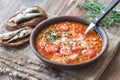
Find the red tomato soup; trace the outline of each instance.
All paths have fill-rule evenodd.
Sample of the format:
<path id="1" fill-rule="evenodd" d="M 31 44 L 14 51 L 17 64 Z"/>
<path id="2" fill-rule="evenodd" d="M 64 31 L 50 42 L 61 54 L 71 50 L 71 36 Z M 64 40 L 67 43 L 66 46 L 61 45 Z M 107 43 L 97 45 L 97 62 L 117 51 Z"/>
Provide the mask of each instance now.
<path id="1" fill-rule="evenodd" d="M 80 23 L 72 22 L 61 22 L 52 25 L 46 28 L 39 33 L 36 39 L 36 47 L 38 51 L 39 51 L 41 55 L 50 60 L 56 62 L 66 64 L 74 64 L 83 62 L 92 58 L 99 54 L 100 50 L 101 52 L 102 44 L 102 40 L 100 36 L 94 31 L 93 30 L 88 33 L 87 35 L 85 34 L 84 33 L 87 27 L 86 25 Z"/>

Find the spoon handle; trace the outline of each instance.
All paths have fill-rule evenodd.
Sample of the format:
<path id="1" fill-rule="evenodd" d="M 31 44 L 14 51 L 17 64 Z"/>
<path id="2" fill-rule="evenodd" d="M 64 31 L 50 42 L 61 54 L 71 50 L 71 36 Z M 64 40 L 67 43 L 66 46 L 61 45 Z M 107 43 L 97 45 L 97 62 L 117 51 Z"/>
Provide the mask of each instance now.
<path id="1" fill-rule="evenodd" d="M 110 11 L 120 2 L 120 0 L 112 0 L 110 4 L 99 14 L 98 14 L 94 20 L 93 21 L 94 24 L 98 24 Z"/>

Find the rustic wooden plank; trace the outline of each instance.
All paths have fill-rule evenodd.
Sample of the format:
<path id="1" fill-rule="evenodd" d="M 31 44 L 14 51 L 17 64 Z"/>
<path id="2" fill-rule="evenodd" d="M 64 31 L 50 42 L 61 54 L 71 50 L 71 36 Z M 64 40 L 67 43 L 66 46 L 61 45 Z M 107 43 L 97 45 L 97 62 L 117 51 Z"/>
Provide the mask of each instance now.
<path id="1" fill-rule="evenodd" d="M 9 74 L 1 74 L 0 76 L 0 80 L 9 80 L 11 78 L 7 75 Z"/>
<path id="2" fill-rule="evenodd" d="M 95 63 L 87 68 L 82 70 L 72 71 L 73 70 L 68 71 L 64 70 L 65 71 L 61 71 L 60 70 L 59 75 L 61 74 L 61 75 L 63 74 L 68 75 L 70 78 L 67 77 L 67 80 L 68 79 L 72 78 L 70 77 L 71 75 L 73 79 L 83 79 L 81 80 L 85 79 L 84 80 L 88 79 L 88 80 L 92 79 L 91 80 L 99 78 L 99 77 L 107 66 L 109 62 L 110 62 L 116 51 L 118 47 L 119 43 L 119 38 L 114 36 L 110 34 L 108 34 L 110 43 L 108 48 L 105 54 Z M 36 58 L 36 57 L 30 49 L 30 47 L 25 45 L 21 46 L 23 47 L 10 48 L 12 47 L 5 47 L 1 46 L 1 52 L 3 52 L 7 54 L 11 55 L 13 56 L 7 57 L 12 59 L 6 59 L 8 60 L 12 60 L 10 61 L 11 63 L 13 59 L 14 60 L 14 64 L 12 65 L 16 65 L 18 66 L 20 65 L 16 62 L 18 61 L 22 62 L 23 64 L 24 60 L 26 60 L 25 62 L 30 58 L 32 61 L 36 61 L 34 60 L 39 58 Z M 56 70 L 52 70 L 52 71 L 49 69 L 47 69 L 47 73 L 53 74 L 56 75 L 58 74 L 51 73 L 54 72 L 55 71 L 55 73 L 59 73 Z M 63 80 L 65 80 L 66 78 L 66 76 L 62 76 Z M 46 73 L 46 70 L 43 68 L 44 71 L 41 72 L 44 74 L 44 72 Z M 53 76 L 50 76 L 54 79 L 57 79 Z M 15 69 L 18 69 L 13 67 L 13 66 L 9 66 Z M 30 73 L 29 72 L 28 70 L 28 73 L 29 74 L 32 74 Z M 3 59 L 2 61 L 5 62 Z M 30 70 L 33 69 L 32 67 Z M 0 56 L 1 58 L 2 56 L 2 55 Z M 41 61 L 40 64 L 42 64 Z M 23 73 L 25 70 L 23 71 L 22 69 Z M 87 76 L 87 77 L 85 76 L 86 74 Z M 23 60 L 19 60 L 20 59 L 21 59 Z M 23 56 L 24 54 L 24 58 Z M 30 54 L 27 54 L 28 53 Z M 15 55 L 12 55 L 13 54 Z M 0 61 L 1 62 L 1 59 Z M 8 66 L 8 63 L 7 64 Z M 92 73 L 89 73 L 90 72 Z"/>
<path id="3" fill-rule="evenodd" d="M 68 10 L 65 15 L 80 16 L 81 16 L 86 13 L 86 10 L 81 9 L 77 8 L 75 4 L 69 9 Z M 85 1 L 83 0 L 77 0 L 76 3 L 83 3 Z M 72 3 L 71 2 L 71 4 L 72 4 Z"/>
<path id="4" fill-rule="evenodd" d="M 0 23 L 3 23 L 3 21 L 12 15 L 16 12 L 21 8 L 25 7 L 36 6 L 37 5 L 43 7 L 41 8 L 45 7 L 45 6 L 47 2 L 47 0 L 39 0 L 33 1 L 35 0 L 28 0 L 30 1 L 26 0 L 17 0 L 19 1 L 13 0 L 1 0 L 0 3 L 1 3 L 0 8 L 0 16 L 1 14 L 2 18 L 0 18 Z"/>
<path id="5" fill-rule="evenodd" d="M 110 63 L 107 68 L 104 72 L 100 78 L 100 80 L 119 80 L 120 78 L 120 63 L 119 65 L 120 59 L 120 47 L 118 51 L 117 52 L 117 53 L 113 59 Z"/>
<path id="6" fill-rule="evenodd" d="M 72 5 L 72 1 L 74 0 L 65 0 L 67 1 L 63 0 L 34 0 L 36 1 L 32 0 L 27 1 L 29 0 L 0 0 L 1 5 L 0 6 L 0 14 L 2 17 L 1 19 L 0 17 L 0 22 L 1 24 L 10 16 L 12 16 L 10 15 L 15 13 L 13 12 L 15 12 L 21 7 L 27 6 L 27 7 L 31 6 L 38 5 L 42 6 L 46 11 L 52 14 L 59 15 L 73 15 L 80 16 L 86 12 L 86 11 L 81 10 L 75 7 L 75 5 Z M 28 50 L 28 54 L 30 52 L 29 49 L 29 47 L 26 48 L 27 45 L 23 45 L 25 46 L 21 46 L 24 48 L 12 48 L 12 51 L 11 48 L 8 48 L 0 47 L 0 51 L 8 50 L 11 52 L 7 52 L 8 54 L 13 53 L 21 54 L 22 52 Z M 106 29 L 106 31 L 116 35 L 119 36 L 120 36 L 120 31 L 119 33 L 120 29 L 119 26 L 115 26 L 114 29 L 112 26 L 110 29 Z M 117 70 L 114 70 L 113 67 L 115 66 L 112 66 L 112 70 L 115 71 L 114 76 L 111 80 L 113 79 L 117 79 L 118 78 L 119 80 L 119 77 L 118 77 L 120 74 L 117 75 L 117 78 L 115 78 L 116 71 L 117 72 L 117 74 L 120 69 L 118 67 L 120 65 L 116 65 L 117 67 Z M 97 0 L 99 1 L 107 4 L 109 0 Z M 109 73 L 110 71 L 110 74 L 105 76 L 105 77 L 109 76 L 110 77 L 110 76 L 112 73 L 113 72 L 108 70 Z M 4 32 L 4 28 L 3 25 L 1 25 L 2 27 L 1 26 L 2 30 L 0 33 L 2 33 L 3 30 Z M 82 2 L 85 0 L 75 0 L 78 2 Z M 104 68 L 103 67 L 100 73 L 102 73 L 104 69 L 105 67 L 104 65 Z M 36 55 L 33 54 L 29 55 L 30 58 L 30 56 L 34 56 Z M 118 62 L 119 60 L 120 59 L 115 60 Z M 120 8 L 118 4 L 118 7 L 116 8 Z M 81 79 L 84 79 L 80 77 L 78 77 Z M 4 77 L 0 78 L 0 80 L 3 78 Z M 110 78 L 106 78 L 109 80 Z M 23 53 L 24 54 L 26 55 L 26 53 Z M 119 50 L 118 54 L 120 52 Z M 115 39 L 114 41 L 116 42 Z M 117 43 L 113 44 L 114 45 Z M 17 49 L 18 51 L 15 50 Z M 113 56 L 115 55 L 110 55 Z M 107 62 L 106 65 L 107 67 Z M 99 74 L 98 77 L 100 76 Z M 113 37 L 112 35 L 111 37 Z M 114 38 L 116 38 L 115 36 Z M 22 49 L 23 51 L 21 51 Z M 109 60 L 111 60 L 110 58 Z M 91 79 L 93 79 L 92 77 Z M 17 78 L 16 80 L 18 80 Z M 4 50 L 1 50 L 2 49 Z"/>
<path id="7" fill-rule="evenodd" d="M 60 0 L 59 1 L 55 0 L 50 0 L 46 3 L 48 4 L 46 5 L 45 9 L 48 13 L 53 14 L 55 13 L 55 9 L 59 10 L 57 7 L 59 6 L 59 2 Z M 63 0 L 61 0 L 61 1 L 62 1 Z"/>
<path id="8" fill-rule="evenodd" d="M 77 0 L 69 0 L 65 6 L 65 7 L 61 9 L 61 10 L 56 13 L 56 15 L 60 15 L 58 16 L 62 15 L 60 16 L 65 15 L 66 12 L 73 6 L 72 2 Z"/>
<path id="9" fill-rule="evenodd" d="M 118 51 L 117 52 L 117 53 L 113 59 L 110 63 L 107 68 L 102 75 L 100 79 L 101 80 L 119 80 L 120 78 L 120 65 L 119 60 L 120 62 L 120 56 L 119 58 L 120 54 L 120 47 Z M 120 37 L 120 25 L 116 26 L 115 26 L 108 29 L 106 29 L 106 31 L 111 33 Z M 108 4 L 109 0 L 98 0 L 98 1 L 103 3 Z M 120 9 L 120 4 L 118 4 L 116 8 Z"/>
<path id="10" fill-rule="evenodd" d="M 14 11 L 14 8 L 12 7 L 17 7 L 17 4 L 20 3 L 20 0 L 18 1 L 4 0 L 6 1 L 2 0 L 0 2 L 0 3 L 4 5 L 1 5 L 1 9 L 0 14 L 2 17 L 1 19 L 0 17 L 0 24 L 9 16 L 10 16 L 12 11 Z M 16 3 L 16 4 L 15 5 L 15 3 Z"/>
<path id="11" fill-rule="evenodd" d="M 69 79 L 76 80 L 93 80 L 98 79 L 105 69 L 111 60 L 112 58 L 115 54 L 120 45 L 120 39 L 117 37 L 110 34 L 108 34 L 109 36 L 109 44 L 107 49 L 103 55 L 94 63 L 92 64 L 88 67 L 83 69 L 75 70 L 62 70 L 54 69 L 45 65 L 35 56 L 30 48 L 30 46 L 26 46 L 26 47 L 20 49 L 20 47 L 13 48 L 9 47 L 1 47 L 0 56 L 0 71 L 3 71 L 3 66 L 5 71 L 9 73 L 14 76 L 14 71 L 18 76 L 23 78 L 28 79 L 30 79 L 30 76 L 34 78 L 34 77 L 40 79 L 54 80 L 58 79 L 63 80 Z M 21 76 L 27 74 L 28 74 L 28 76 L 29 78 L 27 78 L 27 76 Z M 40 75 L 35 75 L 38 74 Z M 58 75 L 60 76 L 57 76 Z"/>

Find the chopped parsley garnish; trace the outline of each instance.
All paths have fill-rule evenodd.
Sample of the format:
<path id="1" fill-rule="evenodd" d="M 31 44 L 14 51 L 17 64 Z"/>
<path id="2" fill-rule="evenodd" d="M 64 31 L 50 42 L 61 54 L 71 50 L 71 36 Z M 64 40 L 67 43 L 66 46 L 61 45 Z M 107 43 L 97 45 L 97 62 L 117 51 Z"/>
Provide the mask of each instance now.
<path id="1" fill-rule="evenodd" d="M 53 42 L 60 38 L 62 36 L 57 35 L 58 31 L 59 30 L 54 29 L 52 30 L 45 31 L 47 32 L 44 34 L 48 35 L 46 37 L 46 41 L 49 42 Z"/>
<path id="2" fill-rule="evenodd" d="M 72 33 L 64 32 L 63 31 L 62 36 L 66 37 L 67 36 L 72 36 Z"/>

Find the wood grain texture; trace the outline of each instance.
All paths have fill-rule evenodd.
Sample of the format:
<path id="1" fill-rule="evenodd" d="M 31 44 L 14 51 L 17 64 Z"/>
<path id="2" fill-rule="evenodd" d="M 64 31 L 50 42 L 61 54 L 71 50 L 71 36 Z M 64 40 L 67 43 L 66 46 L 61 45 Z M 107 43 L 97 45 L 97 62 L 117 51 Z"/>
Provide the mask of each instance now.
<path id="1" fill-rule="evenodd" d="M 102 75 L 101 74 L 100 80 L 120 80 L 120 47 L 118 51 L 117 52 L 117 53 L 112 60 Z"/>
<path id="2" fill-rule="evenodd" d="M 110 29 L 105 29 L 106 31 L 110 33 L 119 37 L 120 37 L 120 22 L 118 25 L 108 28 Z M 102 3 L 106 5 L 108 5 L 109 4 L 111 0 L 97 0 L 97 1 Z M 116 8 L 120 9 L 120 5 L 119 3 L 116 7 Z"/>
<path id="3" fill-rule="evenodd" d="M 120 45 L 120 39 L 117 37 L 110 34 L 108 34 L 109 36 L 109 44 L 107 49 L 101 57 L 95 62 L 89 66 L 83 69 L 71 70 L 63 70 L 55 69 L 45 65 L 35 56 L 30 48 L 30 46 L 22 45 L 24 46 L 14 48 L 10 47 L 1 47 L 0 56 L 0 72 L 8 73 L 15 77 L 16 75 L 16 74 L 23 79 L 27 80 L 31 80 L 35 78 L 35 79 L 40 80 L 40 79 L 47 80 L 95 80 L 99 79 L 99 78 L 115 54 Z M 3 75 L 2 77 L 4 77 Z"/>
<path id="4" fill-rule="evenodd" d="M 1 23 L 0 28 L 0 33 L 2 33 L 6 30 L 5 29 L 3 24 L 5 20 L 6 22 L 6 19 L 17 11 L 21 8 L 32 6 L 38 5 L 42 7 L 44 9 L 49 13 L 54 15 L 58 15 L 60 16 L 64 15 L 68 15 L 81 16 L 82 15 L 87 11 L 79 9 L 74 5 L 72 3 L 73 0 L 28 0 L 30 1 L 26 0 L 0 0 L 0 25 Z M 117 54 L 109 65 L 104 73 L 101 77 L 100 80 L 118 80 L 120 79 L 119 74 L 120 76 L 120 67 L 119 69 L 120 64 L 119 62 L 120 56 L 119 58 L 120 48 L 119 51 L 118 50 Z M 108 32 L 112 34 L 114 34 L 112 35 L 108 35 L 112 38 L 110 40 L 112 41 L 110 45 L 113 47 L 111 50 L 106 53 L 113 53 L 111 52 L 116 53 L 113 51 L 115 51 L 118 49 L 114 46 L 118 46 L 118 39 L 119 38 L 112 36 L 115 35 L 119 37 L 120 37 L 120 25 L 116 26 L 115 26 L 108 29 L 104 29 Z M 9 54 L 13 53 L 20 54 L 22 53 L 25 54 L 27 53 L 23 52 L 25 53 L 22 52 L 27 50 L 28 50 L 28 54 L 30 52 L 28 46 L 27 48 L 28 44 L 26 44 L 22 46 L 17 48 L 12 48 L 12 51 L 10 47 L 6 48 L 5 49 L 2 45 L 0 48 L 0 52 L 1 51 L 9 50 L 11 52 L 6 52 Z M 7 74 L 0 76 L 0 80 L 10 80 Z M 107 5 L 110 1 L 111 0 L 96 0 L 103 3 Z M 99 73 L 102 73 L 108 64 L 107 62 L 103 62 L 106 63 L 105 66 L 103 66 Z M 91 78 L 87 78 L 91 75 L 93 76 L 93 74 L 90 74 L 89 73 L 88 77 L 85 78 L 89 80 L 91 79 L 92 80 L 93 78 L 93 77 Z M 76 0 L 74 1 L 82 3 L 85 1 L 83 0 Z M 114 54 L 108 57 L 110 58 L 109 61 L 110 61 L 114 55 Z M 98 79 L 100 75 L 99 76 L 97 72 L 96 74 L 98 75 L 94 77 L 95 78 Z M 11 78 L 14 80 L 18 80 L 18 78 Z M 120 4 L 116 7 L 120 9 Z M 32 56 L 36 56 L 33 54 L 31 55 L 29 55 L 29 57 Z M 83 79 L 83 77 L 78 77 L 81 79 Z M 74 71 L 73 76 L 75 73 Z M 81 74 L 82 76 L 82 73 L 78 73 Z M 18 51 L 15 50 L 18 49 Z M 103 56 L 102 58 L 104 58 Z M 86 71 L 88 71 L 87 69 Z"/>

